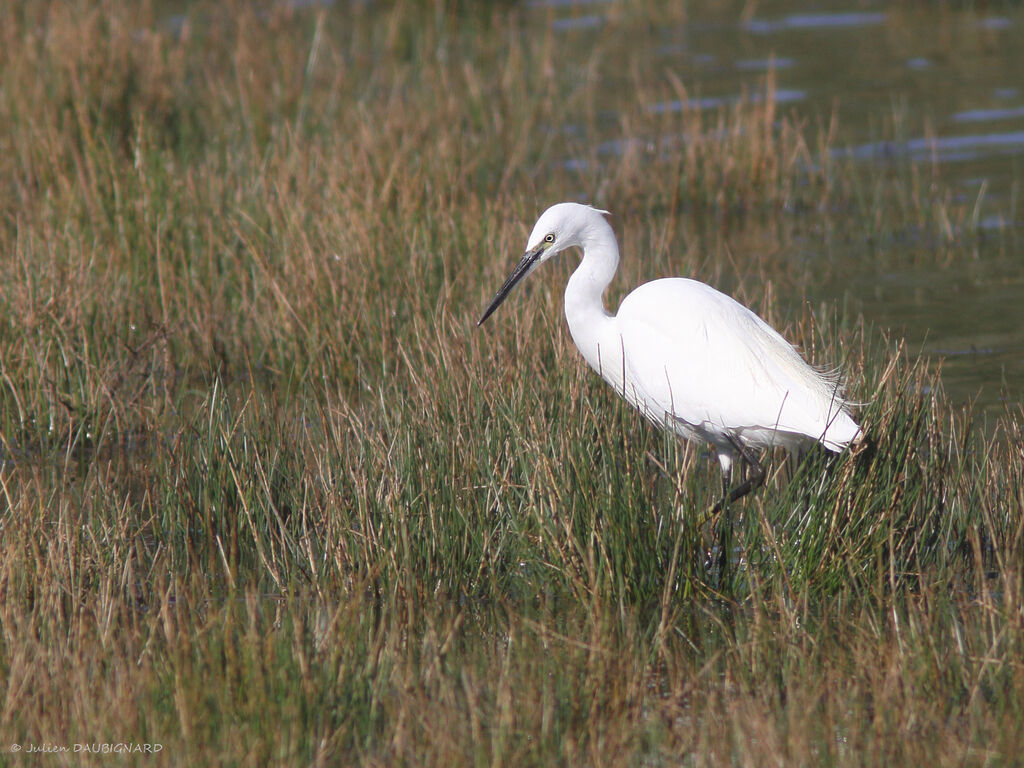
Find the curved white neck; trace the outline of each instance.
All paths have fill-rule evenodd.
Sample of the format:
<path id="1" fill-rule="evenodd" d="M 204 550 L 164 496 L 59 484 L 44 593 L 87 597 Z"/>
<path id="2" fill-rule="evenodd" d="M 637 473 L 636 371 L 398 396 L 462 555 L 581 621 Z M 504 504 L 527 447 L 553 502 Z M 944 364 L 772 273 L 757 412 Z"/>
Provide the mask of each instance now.
<path id="1" fill-rule="evenodd" d="M 602 220 L 581 236 L 583 257 L 578 267 L 570 277 L 566 285 L 564 307 L 567 321 L 573 340 L 588 363 L 606 379 L 609 375 L 609 354 L 613 341 L 609 336 L 611 316 L 604 307 L 603 295 L 615 274 L 618 266 L 619 256 L 617 244 L 611 227 Z"/>

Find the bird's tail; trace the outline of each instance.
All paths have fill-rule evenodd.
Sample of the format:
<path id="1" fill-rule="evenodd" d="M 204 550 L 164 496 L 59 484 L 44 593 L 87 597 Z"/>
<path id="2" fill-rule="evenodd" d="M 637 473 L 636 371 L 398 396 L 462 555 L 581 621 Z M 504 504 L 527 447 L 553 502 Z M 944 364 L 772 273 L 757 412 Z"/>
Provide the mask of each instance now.
<path id="1" fill-rule="evenodd" d="M 840 452 L 850 447 L 854 453 L 858 453 L 863 447 L 866 436 L 863 430 L 844 409 L 833 415 L 825 431 L 819 441 L 833 452 Z"/>

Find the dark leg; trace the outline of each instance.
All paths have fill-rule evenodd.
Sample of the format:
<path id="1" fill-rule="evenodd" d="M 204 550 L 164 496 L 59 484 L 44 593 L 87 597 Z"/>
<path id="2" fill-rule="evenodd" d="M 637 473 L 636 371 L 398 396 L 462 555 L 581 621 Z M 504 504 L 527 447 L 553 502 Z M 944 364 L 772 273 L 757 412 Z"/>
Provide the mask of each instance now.
<path id="1" fill-rule="evenodd" d="M 755 455 L 735 437 L 729 436 L 729 440 L 740 456 L 740 460 L 737 464 L 746 466 L 743 482 L 729 492 L 729 478 L 723 475 L 723 491 L 722 498 L 710 509 L 709 516 L 716 515 L 731 503 L 756 490 L 763 485 L 765 478 L 765 471 Z"/>
<path id="2" fill-rule="evenodd" d="M 757 457 L 735 437 L 730 436 L 729 440 L 738 455 L 738 460 L 733 464 L 744 468 L 742 482 L 730 491 L 728 476 L 723 475 L 723 489 L 722 498 L 711 509 L 706 519 L 713 520 L 711 542 L 717 541 L 717 559 L 714 554 L 714 545 L 705 540 L 706 552 L 705 566 L 710 571 L 715 568 L 716 560 L 719 583 L 724 585 L 730 581 L 730 557 L 733 551 L 732 528 L 729 511 L 729 505 L 760 487 L 764 483 L 766 473 Z M 715 518 L 724 511 L 725 520 Z"/>
<path id="3" fill-rule="evenodd" d="M 737 439 L 730 435 L 729 440 L 741 456 L 748 469 L 744 482 L 732 490 L 726 503 L 731 503 L 756 490 L 762 486 L 765 480 L 765 471 L 755 455 Z"/>

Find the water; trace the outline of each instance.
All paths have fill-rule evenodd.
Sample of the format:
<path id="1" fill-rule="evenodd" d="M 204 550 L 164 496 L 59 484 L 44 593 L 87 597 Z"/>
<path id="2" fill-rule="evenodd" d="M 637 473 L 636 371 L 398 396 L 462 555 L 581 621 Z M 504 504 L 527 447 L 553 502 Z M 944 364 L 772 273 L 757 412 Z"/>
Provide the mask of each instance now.
<path id="1" fill-rule="evenodd" d="M 1024 401 L 1024 216 L 1020 201 L 1020 180 L 1024 164 L 1024 9 L 998 6 L 985 13 L 926 5 L 897 8 L 880 3 L 803 2 L 690 4 L 686 15 L 653 17 L 647 26 L 630 23 L 630 4 L 553 0 L 529 3 L 529 11 L 564 38 L 567 47 L 586 46 L 586 35 L 621 35 L 624 59 L 654 72 L 670 70 L 685 86 L 691 102 L 637 103 L 637 94 L 609 74 L 607 111 L 617 114 L 643 109 L 656 112 L 727 107 L 743 95 L 757 99 L 769 69 L 775 73 L 780 113 L 817 124 L 838 116 L 837 154 L 885 170 L 923 166 L 953 193 L 953 203 L 969 206 L 973 212 L 970 230 L 951 230 L 944 244 L 931 232 L 898 231 L 881 242 L 869 242 L 855 230 L 830 239 L 809 237 L 793 246 L 805 250 L 796 260 L 830 260 L 808 297 L 813 301 L 844 301 L 876 328 L 906 339 L 907 349 L 941 364 L 943 386 L 956 403 L 975 402 L 983 412 L 995 414 Z M 606 152 L 622 151 L 636 137 L 612 136 L 598 144 Z"/>

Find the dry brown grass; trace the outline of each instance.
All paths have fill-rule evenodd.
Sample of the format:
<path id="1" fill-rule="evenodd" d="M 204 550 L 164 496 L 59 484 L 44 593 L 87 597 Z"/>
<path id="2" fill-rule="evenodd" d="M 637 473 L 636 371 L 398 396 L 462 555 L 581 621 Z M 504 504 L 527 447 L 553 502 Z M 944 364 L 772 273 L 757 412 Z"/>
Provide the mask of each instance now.
<path id="1" fill-rule="evenodd" d="M 637 110 L 609 118 L 604 107 L 615 36 L 557 35 L 539 11 L 436 4 L 301 10 L 244 4 L 196 6 L 178 31 L 149 4 L 7 4 L 0 27 L 0 492 L 0 738 L 10 744 L 161 743 L 162 752 L 115 759 L 142 764 L 1009 765 L 1021 751 L 1022 565 L 1020 414 L 1010 415 L 990 440 L 928 389 L 938 383 L 852 317 L 788 309 L 813 293 L 814 276 L 788 260 L 795 227 L 841 228 L 847 216 L 881 230 L 909 217 L 926 227 L 969 218 L 970 209 L 907 194 L 897 209 L 885 197 L 905 192 L 828 158 L 832 132 L 796 123 L 767 100 L 707 113 Z M 538 279 L 505 320 L 481 335 L 471 325 L 543 203 L 583 194 L 611 209 L 628 257 L 619 285 L 682 271 L 734 289 L 822 362 L 844 362 L 877 442 L 873 456 L 785 469 L 736 515 L 743 564 L 727 575 L 706 572 L 694 515 L 718 484 L 705 456 L 654 434 L 581 368 L 559 324 L 558 277 Z M 643 49 L 619 78 L 646 104 L 681 98 L 686 87 L 668 75 L 651 79 Z M 109 754 L 6 755 L 12 763 L 107 764 Z M 643 25 L 646 16 L 616 7 L 615 24 Z M 604 141 L 625 137 L 621 152 L 599 149 Z"/>

